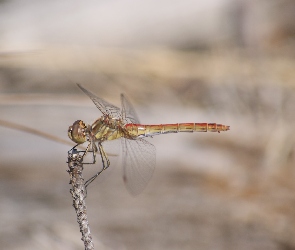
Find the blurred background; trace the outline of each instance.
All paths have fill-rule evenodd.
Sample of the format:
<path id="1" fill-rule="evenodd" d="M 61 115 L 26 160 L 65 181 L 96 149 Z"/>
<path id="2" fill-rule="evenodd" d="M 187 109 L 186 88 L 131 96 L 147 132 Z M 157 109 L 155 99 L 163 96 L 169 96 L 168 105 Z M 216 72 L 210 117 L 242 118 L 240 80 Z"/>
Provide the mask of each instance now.
<path id="1" fill-rule="evenodd" d="M 232 126 L 230 131 L 219 133 L 169 134 L 148 139 L 157 147 L 157 166 L 153 178 L 141 195 L 132 198 L 123 185 L 120 166 L 113 166 L 88 188 L 88 215 L 96 249 L 242 249 L 259 249 L 288 250 L 295 249 L 294 145 L 295 103 L 295 2 L 291 0 L 191 0 L 177 1 L 171 0 L 71 1 L 1 0 L 0 8 L 0 119 L 37 129 L 67 140 L 67 128 L 78 118 L 90 123 L 101 115 L 90 99 L 77 88 L 76 82 L 114 104 L 120 106 L 119 94 L 124 92 L 132 102 L 143 124 L 194 122 L 214 122 Z M 2 249 L 84 249 L 71 199 L 67 163 L 67 151 L 72 147 L 0 125 L 1 143 L 0 160 L 0 244 Z M 89 177 L 97 168 L 88 165 L 83 172 Z"/>

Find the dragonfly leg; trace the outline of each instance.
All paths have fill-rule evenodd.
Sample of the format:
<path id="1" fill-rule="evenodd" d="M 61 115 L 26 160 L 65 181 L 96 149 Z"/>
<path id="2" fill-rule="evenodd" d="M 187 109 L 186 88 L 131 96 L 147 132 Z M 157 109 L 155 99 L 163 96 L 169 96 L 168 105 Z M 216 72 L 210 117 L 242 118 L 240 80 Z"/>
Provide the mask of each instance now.
<path id="1" fill-rule="evenodd" d="M 98 148 L 101 156 L 103 168 L 93 176 L 85 182 L 85 187 L 86 187 L 97 178 L 98 174 L 99 175 L 110 166 L 110 162 L 101 144 L 102 143 L 98 143 Z"/>
<path id="2" fill-rule="evenodd" d="M 91 142 L 89 143 L 88 144 L 84 152 L 83 157 L 87 154 L 89 150 L 92 143 Z"/>
<path id="3" fill-rule="evenodd" d="M 98 151 L 97 147 L 94 142 L 89 142 L 89 143 L 86 148 L 85 150 L 81 150 L 77 152 L 82 153 L 83 153 L 82 158 L 82 159 L 86 156 L 88 152 L 92 152 L 92 158 L 93 158 L 92 162 L 83 162 L 83 164 L 95 164 L 96 162 L 96 152 Z M 72 148 L 72 149 L 67 152 L 70 152 L 75 150 L 78 151 L 75 148 L 80 144 L 78 144 Z M 90 147 L 92 146 L 92 148 L 90 151 Z"/>
<path id="4" fill-rule="evenodd" d="M 98 150 L 94 142 L 90 142 L 87 146 L 84 152 L 83 157 L 89 152 L 92 152 L 93 158 L 93 162 L 88 164 L 92 164 L 96 163 L 96 153 Z M 92 145 L 92 150 L 90 150 L 90 148 Z"/>
<path id="5" fill-rule="evenodd" d="M 69 150 L 68 153 L 75 151 L 77 151 L 76 148 L 79 144 L 77 144 Z"/>
<path id="6" fill-rule="evenodd" d="M 104 150 L 101 144 L 97 144 L 99 145 L 99 150 L 102 157 L 103 169 L 104 170 L 105 170 L 110 166 L 110 162 L 107 156 L 107 155 Z"/>

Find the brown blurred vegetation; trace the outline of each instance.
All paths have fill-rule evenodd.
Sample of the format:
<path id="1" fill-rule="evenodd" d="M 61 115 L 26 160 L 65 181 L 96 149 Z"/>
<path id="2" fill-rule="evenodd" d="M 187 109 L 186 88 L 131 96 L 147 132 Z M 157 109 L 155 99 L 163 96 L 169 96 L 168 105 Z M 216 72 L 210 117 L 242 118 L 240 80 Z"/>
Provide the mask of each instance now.
<path id="1" fill-rule="evenodd" d="M 284 250 L 295 249 L 294 176 L 294 143 L 295 71 L 293 6 L 292 1 L 271 1 L 273 5 L 262 1 L 257 5 L 252 1 L 238 1 L 235 11 L 243 13 L 242 17 L 255 23 L 242 22 L 248 29 L 242 29 L 238 22 L 234 34 L 237 39 L 221 46 L 214 44 L 206 47 L 200 46 L 193 40 L 171 48 L 104 48 L 50 44 L 33 50 L 0 51 L 0 107 L 1 119 L 17 122 L 67 139 L 67 126 L 77 119 L 86 119 L 88 123 L 94 121 L 100 114 L 91 102 L 74 85 L 78 82 L 105 99 L 119 106 L 119 95 L 122 91 L 130 97 L 143 123 L 200 122 L 216 122 L 231 125 L 231 130 L 225 133 L 184 134 L 159 136 L 150 140 L 157 148 L 157 170 L 149 186 L 139 197 L 133 198 L 124 189 L 118 168 L 101 183 L 90 187 L 87 199 L 91 227 L 96 248 L 107 249 L 278 249 Z M 69 192 L 68 177 L 65 171 L 68 146 L 63 146 L 4 128 L 0 128 L 1 141 L 0 212 L 0 243 L 3 248 L 12 249 L 81 249 L 82 245 Z"/>

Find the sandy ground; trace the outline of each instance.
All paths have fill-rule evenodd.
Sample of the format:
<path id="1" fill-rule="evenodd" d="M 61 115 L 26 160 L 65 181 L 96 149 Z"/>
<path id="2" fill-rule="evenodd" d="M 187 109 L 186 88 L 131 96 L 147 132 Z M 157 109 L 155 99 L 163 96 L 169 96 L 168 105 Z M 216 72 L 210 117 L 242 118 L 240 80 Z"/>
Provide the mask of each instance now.
<path id="1" fill-rule="evenodd" d="M 57 136 L 66 140 L 68 126 L 78 119 L 93 122 L 100 114 L 90 100 L 74 85 L 78 82 L 115 105 L 119 105 L 119 93 L 125 92 L 132 101 L 143 123 L 149 124 L 183 122 L 216 122 L 231 125 L 231 130 L 225 133 L 179 134 L 163 135 L 149 139 L 157 147 L 157 166 L 153 178 L 143 193 L 135 198 L 129 195 L 123 184 L 120 166 L 114 167 L 94 184 L 89 187 L 87 201 L 89 219 L 96 249 L 283 249 L 295 249 L 294 232 L 295 227 L 294 198 L 294 138 L 292 129 L 294 124 L 294 83 L 295 61 L 291 56 L 281 54 L 263 55 L 241 51 L 188 52 L 161 50 L 140 51 L 120 50 L 72 50 L 64 48 L 51 48 L 46 50 L 0 55 L 0 109 L 1 119 L 22 124 Z M 8 128 L 0 127 L 1 142 L 0 209 L 0 243 L 3 249 L 84 249 L 72 203 L 66 162 L 68 146 Z M 91 176 L 96 167 L 87 167 L 84 172 L 85 176 Z"/>

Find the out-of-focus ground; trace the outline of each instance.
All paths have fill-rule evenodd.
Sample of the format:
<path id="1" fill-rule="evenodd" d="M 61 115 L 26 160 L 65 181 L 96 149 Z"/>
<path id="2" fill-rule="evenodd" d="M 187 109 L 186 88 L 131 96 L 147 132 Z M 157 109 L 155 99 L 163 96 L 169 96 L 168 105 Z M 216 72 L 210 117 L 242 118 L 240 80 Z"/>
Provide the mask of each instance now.
<path id="1" fill-rule="evenodd" d="M 87 199 L 88 215 L 96 249 L 263 249 L 286 250 L 295 249 L 294 147 L 295 139 L 293 134 L 295 98 L 294 81 L 295 77 L 294 34 L 288 11 L 293 8 L 292 1 L 273 1 L 271 6 L 264 0 L 257 6 L 254 1 L 237 1 L 240 5 L 230 5 L 230 1 L 209 1 L 220 6 L 233 6 L 221 15 L 235 21 L 237 30 L 221 46 L 208 42 L 213 35 L 218 43 L 222 40 L 214 28 L 201 36 L 205 39 L 198 42 L 198 35 L 188 28 L 198 20 L 168 16 L 162 24 L 180 23 L 184 26 L 170 30 L 161 41 L 157 25 L 145 14 L 136 24 L 145 23 L 146 41 L 141 31 L 136 40 L 136 26 L 134 22 L 140 15 L 133 9 L 133 15 L 119 15 L 121 4 L 95 6 L 100 13 L 110 13 L 101 11 L 115 6 L 115 28 L 110 26 L 109 36 L 104 35 L 102 46 L 109 43 L 115 47 L 98 47 L 85 41 L 92 38 L 85 29 L 84 38 L 70 29 L 68 34 L 74 44 L 63 40 L 67 27 L 76 27 L 79 31 L 83 25 L 75 26 L 75 21 L 91 22 L 82 13 L 91 7 L 64 16 L 68 18 L 58 32 L 59 36 L 51 36 L 58 24 L 66 5 L 54 6 L 48 2 L 44 7 L 33 1 L 19 9 L 16 1 L 5 1 L 0 6 L 6 15 L 0 23 L 5 39 L 0 39 L 0 119 L 25 125 L 57 136 L 67 141 L 67 128 L 78 118 L 90 123 L 101 115 L 88 97 L 76 87 L 77 82 L 115 105 L 119 105 L 119 94 L 123 91 L 131 100 L 143 124 L 187 122 L 215 122 L 230 125 L 232 130 L 221 133 L 205 133 L 160 135 L 148 140 L 157 147 L 157 166 L 152 180 L 142 194 L 132 198 L 123 185 L 120 166 L 112 167 L 97 181 L 89 187 Z M 1 126 L 0 131 L 1 140 L 0 163 L 0 244 L 2 249 L 83 249 L 81 238 L 69 190 L 66 159 L 70 147 L 29 134 Z M 116 33 L 116 27 L 122 25 L 124 20 L 131 20 L 130 33 Z M 179 10 L 182 14 L 204 8 L 195 5 L 189 10 L 174 3 L 169 11 Z M 159 10 L 152 20 L 159 20 L 163 16 L 165 3 L 160 1 Z M 87 166 L 84 172 L 87 177 L 95 172 L 95 166 Z M 252 20 L 252 26 L 246 22 L 238 23 L 241 12 L 245 20 Z M 194 26 L 206 31 L 206 22 Z M 254 22 L 251 15 L 261 18 L 264 22 Z M 47 18 L 52 13 L 56 14 L 56 22 Z M 140 46 L 142 38 L 149 46 Z M 13 20 L 20 15 L 21 24 Z M 115 34 L 124 41 L 120 45 Z M 111 22 L 106 14 L 100 17 Z M 34 21 L 32 26 L 28 25 L 27 20 Z M 272 26 L 265 20 L 272 20 Z M 37 21 L 44 17 L 43 23 Z M 244 23 L 248 29 L 242 29 Z"/>

